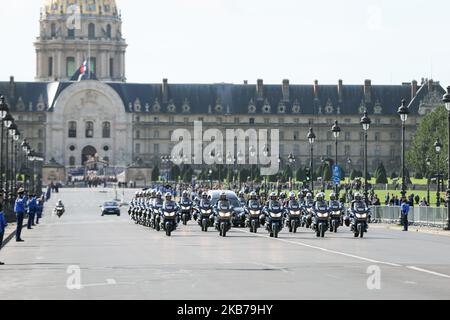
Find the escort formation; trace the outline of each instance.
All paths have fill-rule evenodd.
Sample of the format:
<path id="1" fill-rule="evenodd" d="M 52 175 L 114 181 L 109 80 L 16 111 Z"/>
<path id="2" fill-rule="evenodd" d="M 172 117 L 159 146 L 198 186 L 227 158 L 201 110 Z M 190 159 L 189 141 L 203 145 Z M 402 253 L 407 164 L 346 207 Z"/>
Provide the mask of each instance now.
<path id="1" fill-rule="evenodd" d="M 218 232 L 221 237 L 225 237 L 232 228 L 248 228 L 251 233 L 257 233 L 259 228 L 265 228 L 271 237 L 278 238 L 281 231 L 286 228 L 292 233 L 296 233 L 301 228 L 313 231 L 317 237 L 324 238 L 327 231 L 336 233 L 339 227 L 345 226 L 349 227 L 355 238 L 363 238 L 365 233 L 367 233 L 371 215 L 370 210 L 360 193 L 355 194 L 355 198 L 348 208 L 344 208 L 336 194 L 332 193 L 328 200 L 323 192 L 318 193 L 314 199 L 313 194 L 307 189 L 296 194 L 292 192 L 287 195 L 284 191 L 279 194 L 272 192 L 268 197 L 260 196 L 255 192 L 251 192 L 247 197 L 242 191 L 237 195 L 233 191 L 219 190 L 211 190 L 198 193 L 194 192 L 183 191 L 179 201 L 175 201 L 172 193 L 165 193 L 152 189 L 137 192 L 131 202 L 128 213 L 131 219 L 137 224 L 159 231 L 164 231 L 168 237 L 181 225 L 186 225 L 193 220 L 198 224 L 203 232 L 207 232 L 212 229 Z"/>

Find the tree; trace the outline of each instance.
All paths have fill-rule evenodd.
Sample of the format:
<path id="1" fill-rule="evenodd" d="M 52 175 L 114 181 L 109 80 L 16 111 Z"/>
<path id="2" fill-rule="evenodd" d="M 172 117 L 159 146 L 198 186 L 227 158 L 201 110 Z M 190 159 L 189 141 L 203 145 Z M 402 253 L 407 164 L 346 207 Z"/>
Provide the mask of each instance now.
<path id="1" fill-rule="evenodd" d="M 441 152 L 439 165 L 442 173 L 446 176 L 447 170 L 446 156 L 448 148 L 447 138 L 446 140 L 447 132 L 447 111 L 443 106 L 426 115 L 422 120 L 420 124 L 417 128 L 415 135 L 411 144 L 407 149 L 406 160 L 407 166 L 410 171 L 426 173 L 427 172 L 437 172 L 437 156 L 434 147 L 434 143 L 439 137 L 443 146 Z M 432 166 L 429 169 L 426 164 L 426 159 L 428 155 L 431 159 Z"/>
<path id="2" fill-rule="evenodd" d="M 183 176 L 183 180 L 185 183 L 189 183 L 192 182 L 193 170 L 191 169 L 187 169 L 189 170 L 186 170 Z"/>
<path id="3" fill-rule="evenodd" d="M 380 163 L 376 170 L 375 175 L 377 184 L 387 184 L 388 182 L 386 171 L 384 166 L 383 163 Z"/>
<path id="4" fill-rule="evenodd" d="M 350 174 L 350 178 L 351 180 L 355 180 L 357 178 L 361 178 L 363 176 L 362 172 L 355 169 L 353 169 Z"/>
<path id="5" fill-rule="evenodd" d="M 297 181 L 304 181 L 306 180 L 306 176 L 305 171 L 303 168 L 299 168 L 296 172 L 296 175 L 295 176 Z"/>
<path id="6" fill-rule="evenodd" d="M 182 176 L 181 171 L 179 166 L 175 165 L 173 165 L 171 169 L 171 173 L 170 173 L 173 180 L 177 180 Z"/>
<path id="7" fill-rule="evenodd" d="M 159 181 L 160 175 L 160 171 L 158 167 L 159 166 L 155 166 L 152 171 L 151 176 L 152 182 L 155 182 Z"/>
<path id="8" fill-rule="evenodd" d="M 332 180 L 332 170 L 330 164 L 326 163 L 325 164 L 323 167 L 323 172 L 322 176 L 323 180 L 324 181 L 328 182 Z"/>

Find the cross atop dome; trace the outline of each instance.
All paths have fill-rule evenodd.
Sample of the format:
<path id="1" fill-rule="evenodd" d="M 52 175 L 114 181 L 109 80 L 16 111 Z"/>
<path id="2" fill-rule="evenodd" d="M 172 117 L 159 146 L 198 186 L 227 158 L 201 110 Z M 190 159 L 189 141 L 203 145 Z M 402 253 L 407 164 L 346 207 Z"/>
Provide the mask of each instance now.
<path id="1" fill-rule="evenodd" d="M 83 15 L 118 16 L 118 12 L 117 7 L 115 0 L 45 0 L 44 11 L 46 15 L 56 15 L 67 14 L 72 12 L 79 12 Z M 76 11 L 74 8 L 79 9 Z"/>

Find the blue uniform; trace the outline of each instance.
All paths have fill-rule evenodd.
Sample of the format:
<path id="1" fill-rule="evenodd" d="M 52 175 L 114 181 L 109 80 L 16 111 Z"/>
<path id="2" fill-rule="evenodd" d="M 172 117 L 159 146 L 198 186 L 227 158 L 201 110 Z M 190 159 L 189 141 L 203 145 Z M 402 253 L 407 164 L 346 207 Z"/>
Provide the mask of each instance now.
<path id="1" fill-rule="evenodd" d="M 28 229 L 32 229 L 31 228 L 34 224 L 34 218 L 36 213 L 37 205 L 37 201 L 36 197 L 33 197 L 28 203 L 28 221 L 27 225 Z"/>
<path id="2" fill-rule="evenodd" d="M 4 217 L 4 216 L 3 212 L 0 212 L 0 248 L 1 250 L 4 235 L 5 229 L 7 225 L 7 223 Z"/>
<path id="3" fill-rule="evenodd" d="M 404 227 L 404 231 L 408 231 L 408 227 L 409 223 L 408 220 L 408 216 L 410 208 L 409 204 L 407 202 L 403 202 L 401 206 L 401 215 L 403 227 Z"/>
<path id="4" fill-rule="evenodd" d="M 16 241 L 20 241 L 21 239 L 21 234 L 26 207 L 27 199 L 28 201 L 27 197 L 18 197 L 15 202 L 14 211 L 16 214 L 17 229 L 16 230 Z"/>

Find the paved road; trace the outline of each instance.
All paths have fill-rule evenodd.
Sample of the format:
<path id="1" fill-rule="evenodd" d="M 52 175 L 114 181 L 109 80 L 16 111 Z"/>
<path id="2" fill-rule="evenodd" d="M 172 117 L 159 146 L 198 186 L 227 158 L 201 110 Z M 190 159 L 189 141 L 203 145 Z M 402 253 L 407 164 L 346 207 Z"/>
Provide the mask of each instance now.
<path id="1" fill-rule="evenodd" d="M 311 231 L 303 230 L 294 236 L 283 231 L 280 239 L 270 239 L 262 229 L 258 235 L 249 234 L 245 229 L 233 230 L 225 240 L 215 232 L 202 233 L 197 225 L 193 223 L 175 232 L 172 238 L 131 223 L 124 208 L 122 216 L 100 217 L 99 206 L 103 200 L 111 200 L 114 195 L 112 189 L 103 194 L 102 189 L 89 190 L 62 190 L 59 196 L 65 202 L 67 211 L 61 220 L 51 215 L 49 208 L 57 201 L 54 197 L 49 204 L 43 224 L 30 231 L 24 230 L 25 243 L 10 242 L 0 254 L 2 260 L 8 263 L 0 269 L 0 296 L 9 299 L 234 299 L 450 299 L 450 237 L 383 229 L 372 227 L 366 239 L 354 239 L 345 227 L 336 234 L 327 234 L 326 239 L 317 239 Z M 82 288 L 69 290 L 67 283 L 74 285 L 79 270 Z M 380 277 L 380 289 L 376 289 L 378 269 Z"/>

